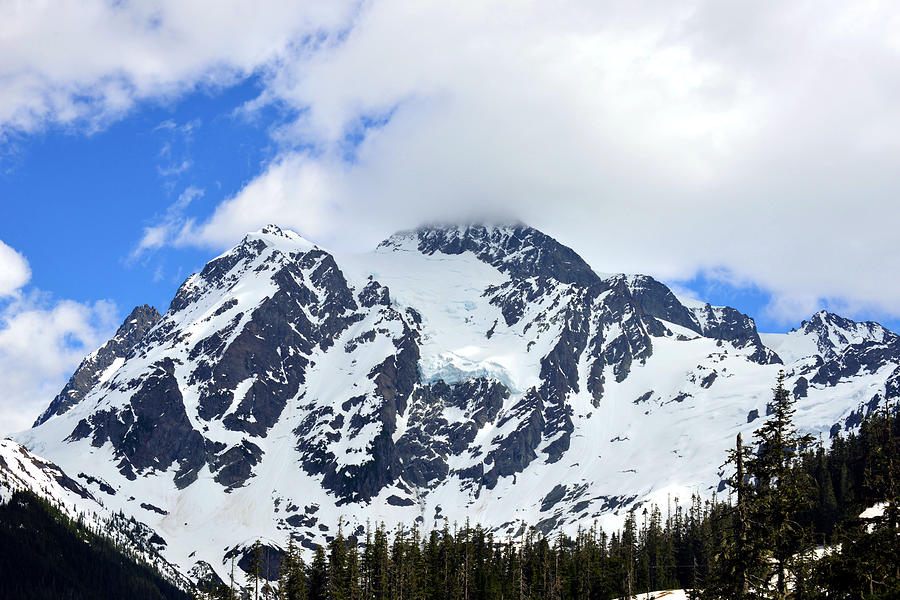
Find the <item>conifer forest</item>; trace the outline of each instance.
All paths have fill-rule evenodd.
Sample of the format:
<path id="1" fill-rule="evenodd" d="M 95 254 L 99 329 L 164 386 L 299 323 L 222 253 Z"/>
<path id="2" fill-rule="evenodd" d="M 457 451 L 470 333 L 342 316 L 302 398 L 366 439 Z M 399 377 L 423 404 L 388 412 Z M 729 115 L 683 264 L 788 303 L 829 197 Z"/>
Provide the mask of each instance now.
<path id="1" fill-rule="evenodd" d="M 689 597 L 707 600 L 837 598 L 887 599 L 900 597 L 900 535 L 898 505 L 900 486 L 900 428 L 895 407 L 885 405 L 861 422 L 858 432 L 834 437 L 827 448 L 820 441 L 800 434 L 793 424 L 794 400 L 779 377 L 766 419 L 750 441 L 737 438 L 734 448 L 722 459 L 728 476 L 726 491 L 711 499 L 673 499 L 669 506 L 643 506 L 628 513 L 622 530 L 606 532 L 595 525 L 583 528 L 574 536 L 546 537 L 524 526 L 520 536 L 498 538 L 476 525 L 462 523 L 436 531 L 421 531 L 415 524 L 390 530 L 373 523 L 362 538 L 339 533 L 327 544 L 307 556 L 288 539 L 278 575 L 268 572 L 265 547 L 257 543 L 250 561 L 249 586 L 207 581 L 198 592 L 202 598 L 228 599 L 239 598 L 297 600 L 594 600 L 631 597 L 652 590 L 685 589 Z M 879 507 L 871 517 L 865 518 L 866 508 Z"/>

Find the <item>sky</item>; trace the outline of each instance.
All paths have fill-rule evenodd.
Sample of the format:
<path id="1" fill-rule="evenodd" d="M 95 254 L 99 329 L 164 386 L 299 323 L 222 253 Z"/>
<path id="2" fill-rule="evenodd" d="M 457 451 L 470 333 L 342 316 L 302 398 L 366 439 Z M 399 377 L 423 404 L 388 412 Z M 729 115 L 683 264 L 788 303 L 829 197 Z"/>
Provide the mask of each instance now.
<path id="1" fill-rule="evenodd" d="M 900 7 L 876 1 L 526 0 L 463 2 L 394 1 L 310 2 L 37 0 L 0 3 L 0 432 L 29 427 L 86 354 L 105 342 L 133 306 L 148 303 L 164 311 L 181 281 L 246 234 L 270 222 L 293 229 L 324 247 L 344 252 L 366 251 L 395 231 L 435 220 L 518 219 L 538 228 L 577 250 L 599 272 L 637 272 L 656 276 L 682 295 L 733 306 L 753 316 L 762 332 L 788 331 L 822 307 L 857 320 L 876 320 L 900 332 L 900 111 Z"/>

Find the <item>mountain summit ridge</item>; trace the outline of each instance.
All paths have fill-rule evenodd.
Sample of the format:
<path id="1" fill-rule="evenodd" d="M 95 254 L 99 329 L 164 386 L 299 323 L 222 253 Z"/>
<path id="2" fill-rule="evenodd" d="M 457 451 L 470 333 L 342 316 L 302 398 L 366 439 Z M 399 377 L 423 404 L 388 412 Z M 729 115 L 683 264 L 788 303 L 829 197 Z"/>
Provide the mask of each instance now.
<path id="1" fill-rule="evenodd" d="M 485 262 L 505 272 L 513 272 L 520 277 L 550 277 L 562 283 L 577 283 L 581 285 L 589 285 L 596 282 L 599 278 L 589 265 L 571 249 L 536 229 L 521 223 L 485 225 L 472 224 L 464 225 L 428 225 L 396 234 L 379 244 L 379 248 L 400 248 L 409 240 L 413 240 L 418 251 L 430 255 L 440 252 L 445 254 L 454 255 L 469 251 Z"/>
<path id="2" fill-rule="evenodd" d="M 51 402 L 47 409 L 38 417 L 33 426 L 38 426 L 53 416 L 64 412 L 82 400 L 85 394 L 92 388 L 106 379 L 125 359 L 130 349 L 136 345 L 144 335 L 161 317 L 155 308 L 145 304 L 135 307 L 117 330 L 112 338 L 82 361 L 63 389 Z"/>
<path id="3" fill-rule="evenodd" d="M 393 235 L 368 254 L 347 256 L 330 252 L 290 231 L 272 225 L 250 234 L 182 283 L 165 314 L 133 331 L 127 350 L 117 349 L 103 367 L 89 364 L 69 389 L 85 390 L 75 401 L 52 405 L 32 430 L 20 433 L 16 439 L 71 472 L 85 474 L 84 487 L 114 508 L 150 524 L 169 542 L 167 558 L 189 570 L 200 560 L 224 575 L 224 555 L 245 550 L 247 539 L 292 537 L 307 548 L 328 538 L 340 515 L 351 517 L 346 530 L 361 527 L 367 518 L 394 523 L 416 521 L 429 528 L 472 517 L 493 531 L 514 534 L 525 520 L 543 532 L 570 531 L 594 519 L 617 519 L 622 510 L 665 496 L 714 491 L 719 486 L 719 458 L 738 431 L 750 431 L 765 409 L 777 371 L 783 368 L 798 400 L 798 422 L 806 431 L 829 434 L 852 426 L 882 398 L 900 396 L 900 341 L 867 325 L 823 317 L 842 346 L 819 348 L 824 329 L 816 325 L 787 334 L 759 334 L 752 318 L 734 309 L 679 299 L 665 284 L 645 275 L 598 275 L 574 250 L 523 224 L 485 225 L 424 227 Z"/>

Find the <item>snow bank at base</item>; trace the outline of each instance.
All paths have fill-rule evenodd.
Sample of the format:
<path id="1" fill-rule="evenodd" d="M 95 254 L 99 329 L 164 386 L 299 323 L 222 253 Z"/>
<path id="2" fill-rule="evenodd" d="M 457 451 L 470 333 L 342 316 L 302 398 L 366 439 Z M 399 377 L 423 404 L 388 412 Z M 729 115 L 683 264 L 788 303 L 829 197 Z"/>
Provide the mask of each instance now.
<path id="1" fill-rule="evenodd" d="M 673 590 L 669 590 L 655 591 L 636 595 L 632 597 L 641 600 L 687 600 L 688 596 L 687 595 L 688 590 L 682 589 L 675 589 Z M 616 600 L 625 600 L 623 597 Z"/>
<path id="2" fill-rule="evenodd" d="M 868 508 L 862 512 L 859 516 L 859 518 L 864 519 L 872 519 L 877 518 L 883 516 L 885 510 L 887 506 L 887 502 L 882 502 L 874 505 Z"/>

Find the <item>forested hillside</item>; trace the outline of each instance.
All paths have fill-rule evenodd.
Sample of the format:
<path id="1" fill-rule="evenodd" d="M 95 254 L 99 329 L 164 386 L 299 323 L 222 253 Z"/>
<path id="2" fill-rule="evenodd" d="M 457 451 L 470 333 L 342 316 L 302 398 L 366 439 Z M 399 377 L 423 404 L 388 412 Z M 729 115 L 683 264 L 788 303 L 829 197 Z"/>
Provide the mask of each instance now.
<path id="1" fill-rule="evenodd" d="M 0 598 L 22 600 L 105 600 L 188 600 L 191 596 L 164 579 L 148 565 L 138 563 L 106 538 L 63 514 L 45 500 L 28 491 L 15 491 L 8 503 L 0 505 Z"/>

